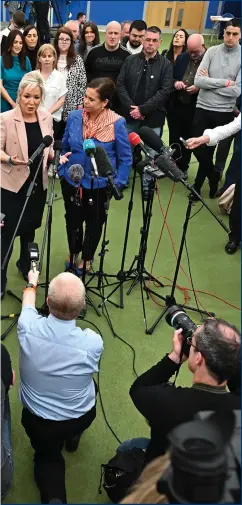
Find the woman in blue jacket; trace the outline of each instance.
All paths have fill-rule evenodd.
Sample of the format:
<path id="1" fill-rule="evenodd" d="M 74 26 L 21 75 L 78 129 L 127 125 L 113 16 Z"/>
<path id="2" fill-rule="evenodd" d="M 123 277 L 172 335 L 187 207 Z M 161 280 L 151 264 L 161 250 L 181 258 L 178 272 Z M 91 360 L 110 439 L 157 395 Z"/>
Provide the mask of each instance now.
<path id="1" fill-rule="evenodd" d="M 110 109 L 111 100 L 115 90 L 115 86 L 112 80 L 108 78 L 100 78 L 92 80 L 88 85 L 84 99 L 84 109 L 70 112 L 62 142 L 62 154 L 60 161 L 59 173 L 64 201 L 67 235 L 71 260 L 74 258 L 73 264 L 77 269 L 77 273 L 81 274 L 84 261 L 86 261 L 86 271 L 90 269 L 92 260 L 102 234 L 102 227 L 105 221 L 105 204 L 107 200 L 107 179 L 101 176 L 98 178 L 94 177 L 90 158 L 84 152 L 83 144 L 86 139 L 92 139 L 96 145 L 105 149 L 113 169 L 113 177 L 115 185 L 120 189 L 127 184 L 130 170 L 132 165 L 132 155 L 127 133 L 125 120 Z M 70 167 L 77 164 L 81 165 L 85 171 L 80 183 L 76 183 L 70 176 Z M 82 250 L 82 260 L 78 265 L 78 255 Z M 83 240 L 83 227 L 84 221 L 86 226 Z M 70 265 L 69 258 L 66 264 L 67 269 Z"/>

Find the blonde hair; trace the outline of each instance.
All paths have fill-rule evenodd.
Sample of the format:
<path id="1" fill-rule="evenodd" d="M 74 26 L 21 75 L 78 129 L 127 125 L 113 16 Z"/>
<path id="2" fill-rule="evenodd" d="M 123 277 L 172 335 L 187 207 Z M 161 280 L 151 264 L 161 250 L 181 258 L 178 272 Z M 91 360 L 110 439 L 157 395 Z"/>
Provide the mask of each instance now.
<path id="1" fill-rule="evenodd" d="M 55 59 L 53 63 L 53 68 L 56 68 L 57 64 L 57 54 L 55 49 L 53 45 L 49 44 L 43 44 L 39 49 L 37 54 L 36 67 L 37 70 L 41 70 L 41 65 L 39 61 L 39 58 L 47 51 L 51 51 Z"/>
<path id="2" fill-rule="evenodd" d="M 28 73 L 24 75 L 24 76 L 21 80 L 18 89 L 17 98 L 16 102 L 19 103 L 21 95 L 26 87 L 39 87 L 41 94 L 41 102 L 43 102 L 45 94 L 44 85 L 44 81 L 39 71 L 35 70 L 33 71 Z"/>
<path id="3" fill-rule="evenodd" d="M 145 468 L 140 477 L 128 496 L 120 503 L 125 504 L 152 504 L 169 503 L 167 496 L 159 494 L 157 490 L 157 483 L 166 470 L 169 466 L 170 462 L 170 454 L 166 453 L 165 455 L 157 458 L 153 461 Z"/>
<path id="4" fill-rule="evenodd" d="M 63 320 L 71 320 L 76 319 L 85 305 L 85 288 L 81 280 L 73 274 L 68 272 L 64 272 L 56 276 L 50 283 L 48 293 L 48 304 L 51 314 L 57 318 Z"/>

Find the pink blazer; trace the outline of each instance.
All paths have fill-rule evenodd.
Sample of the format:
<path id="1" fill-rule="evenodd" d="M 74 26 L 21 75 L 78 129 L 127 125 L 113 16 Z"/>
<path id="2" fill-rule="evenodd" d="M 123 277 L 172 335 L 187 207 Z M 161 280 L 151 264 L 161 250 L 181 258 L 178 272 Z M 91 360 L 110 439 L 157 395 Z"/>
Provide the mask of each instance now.
<path id="1" fill-rule="evenodd" d="M 18 105 L 14 109 L 0 114 L 0 143 L 1 149 L 10 156 L 16 155 L 21 160 L 26 161 L 26 165 L 17 165 L 11 166 L 6 163 L 1 162 L 1 187 L 12 192 L 17 193 L 23 185 L 29 176 L 29 169 L 27 168 L 28 154 L 28 146 L 26 132 L 20 106 Z M 53 121 L 50 113 L 42 111 L 37 111 L 37 115 L 40 127 L 43 137 L 50 134 L 53 138 Z M 51 145 L 50 147 L 44 150 L 43 169 L 43 188 L 46 189 L 48 185 L 47 162 L 48 156 L 50 152 L 53 153 L 53 149 Z"/>

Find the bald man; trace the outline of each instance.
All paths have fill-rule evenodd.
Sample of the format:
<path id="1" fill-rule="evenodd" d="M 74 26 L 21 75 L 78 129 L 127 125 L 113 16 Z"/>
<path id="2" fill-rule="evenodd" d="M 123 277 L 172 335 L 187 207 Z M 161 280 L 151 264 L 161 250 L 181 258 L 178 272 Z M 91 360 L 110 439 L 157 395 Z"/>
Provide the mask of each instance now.
<path id="1" fill-rule="evenodd" d="M 75 50 L 76 54 L 79 54 L 79 49 L 80 45 L 79 38 L 79 24 L 77 20 L 70 20 L 65 23 L 65 27 L 69 28 L 71 31 L 73 35 Z"/>
<path id="2" fill-rule="evenodd" d="M 36 294 L 39 272 L 30 271 L 28 275 L 29 281 L 23 293 L 22 309 L 18 324 L 18 338 L 20 346 L 20 398 L 23 405 L 22 418 L 22 424 L 35 451 L 34 462 L 34 472 L 37 485 L 39 489 L 42 503 L 48 503 L 52 500 L 58 500 L 63 503 L 67 503 L 65 483 L 65 462 L 61 452 L 64 446 L 67 451 L 72 452 L 77 450 L 81 435 L 91 424 L 96 416 L 96 397 L 97 389 L 93 379 L 93 373 L 98 372 L 98 365 L 103 349 L 103 342 L 101 336 L 89 329 L 83 330 L 76 325 L 76 319 L 85 305 L 85 289 L 80 279 L 70 273 L 63 273 L 54 278 L 50 283 L 48 292 L 47 303 L 50 313 L 48 317 L 41 317 L 35 308 Z"/>
<path id="3" fill-rule="evenodd" d="M 174 83 L 174 100 L 176 119 L 170 126 L 170 144 L 174 143 L 180 146 L 176 151 L 176 163 L 186 176 L 188 170 L 191 157 L 191 152 L 183 144 L 180 140 L 180 137 L 186 139 L 190 137 L 192 132 L 192 126 L 196 105 L 199 88 L 194 85 L 194 79 L 198 68 L 206 51 L 204 40 L 202 35 L 198 34 L 193 34 L 189 36 L 187 43 L 187 51 L 178 55 L 175 62 L 173 71 Z"/>
<path id="4" fill-rule="evenodd" d="M 102 77 L 109 77 L 116 83 L 119 73 L 126 58 L 130 54 L 128 50 L 120 45 L 121 29 L 121 24 L 115 21 L 112 21 L 107 24 L 105 34 L 105 43 L 95 46 L 88 54 L 86 62 L 86 69 L 88 82 L 95 78 Z M 117 95 L 113 98 L 112 109 L 116 111 L 114 112 L 121 113 L 121 107 Z"/>

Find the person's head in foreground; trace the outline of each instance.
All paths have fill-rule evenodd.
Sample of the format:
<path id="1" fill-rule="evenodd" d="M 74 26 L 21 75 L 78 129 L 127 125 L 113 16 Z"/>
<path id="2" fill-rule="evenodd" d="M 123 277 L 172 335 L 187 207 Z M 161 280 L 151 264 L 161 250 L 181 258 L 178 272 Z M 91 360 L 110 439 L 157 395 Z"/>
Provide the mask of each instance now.
<path id="1" fill-rule="evenodd" d="M 54 277 L 50 283 L 48 293 L 47 302 L 50 312 L 50 314 L 58 319 L 68 321 L 76 319 L 80 314 L 80 313 L 85 306 L 85 288 L 81 280 L 73 274 L 68 272 L 64 272 Z"/>

